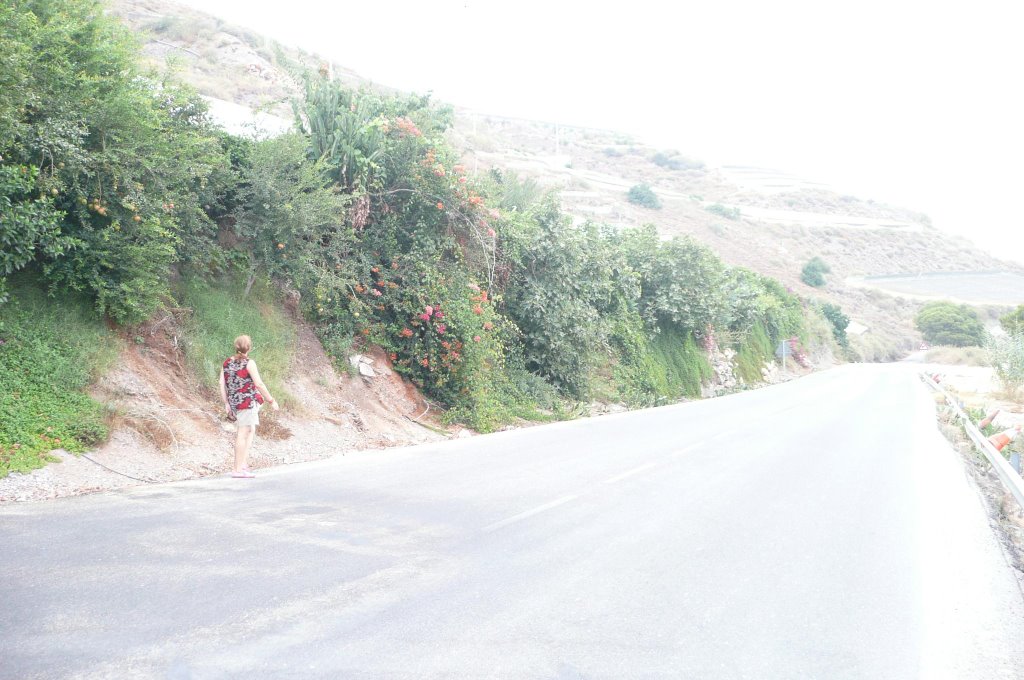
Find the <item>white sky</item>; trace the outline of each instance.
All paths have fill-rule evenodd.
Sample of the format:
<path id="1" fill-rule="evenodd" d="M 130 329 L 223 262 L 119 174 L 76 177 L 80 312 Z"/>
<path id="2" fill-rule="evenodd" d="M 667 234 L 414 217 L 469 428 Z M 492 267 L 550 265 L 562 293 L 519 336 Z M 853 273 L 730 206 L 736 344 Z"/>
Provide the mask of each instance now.
<path id="1" fill-rule="evenodd" d="M 709 0 L 675 4 L 645 0 L 615 3 L 523 0 L 402 0 L 323 3 L 309 0 L 269 3 L 246 0 L 183 0 L 188 4 L 288 43 L 321 53 L 377 82 L 418 93 L 432 90 L 439 99 L 485 112 L 618 130 L 714 164 L 741 163 L 780 169 L 830 184 L 835 190 L 927 212 L 939 228 L 967 236 L 1008 258 L 1024 262 L 1024 227 L 1018 198 L 1024 186 L 1024 44 L 1019 3 L 976 0 L 970 3 L 889 1 L 830 2 Z"/>

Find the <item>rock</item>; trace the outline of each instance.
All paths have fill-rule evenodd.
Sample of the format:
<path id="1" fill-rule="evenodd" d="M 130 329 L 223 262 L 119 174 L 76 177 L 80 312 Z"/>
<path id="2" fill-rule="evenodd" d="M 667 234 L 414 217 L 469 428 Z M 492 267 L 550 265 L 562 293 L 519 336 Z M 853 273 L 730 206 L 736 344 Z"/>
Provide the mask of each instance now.
<path id="1" fill-rule="evenodd" d="M 357 355 L 350 356 L 349 359 L 350 365 L 354 367 L 358 367 L 363 359 L 362 355 Z"/>
<path id="2" fill-rule="evenodd" d="M 368 378 L 372 378 L 376 377 L 376 373 L 372 367 L 367 364 L 363 363 L 358 364 L 359 373 L 363 376 Z"/>

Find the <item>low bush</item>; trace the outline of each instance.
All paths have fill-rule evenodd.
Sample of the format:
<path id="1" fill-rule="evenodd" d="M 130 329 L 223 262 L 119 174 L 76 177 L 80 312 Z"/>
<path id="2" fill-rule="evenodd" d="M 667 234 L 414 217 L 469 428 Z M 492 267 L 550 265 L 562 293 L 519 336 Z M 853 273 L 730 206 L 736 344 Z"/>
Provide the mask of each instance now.
<path id="1" fill-rule="evenodd" d="M 683 156 L 674 151 L 669 151 L 665 152 L 658 152 L 653 155 L 651 159 L 654 164 L 672 170 L 705 170 L 705 165 L 703 162 L 690 159 Z"/>
<path id="2" fill-rule="evenodd" d="M 104 441 L 108 434 L 103 405 L 88 396 L 84 390 L 116 360 L 118 343 L 84 297 L 67 294 L 55 298 L 47 297 L 34 278 L 22 275 L 11 281 L 12 300 L 0 309 L 0 478 L 11 472 L 26 472 L 44 465 L 51 460 L 48 453 L 57 447 L 77 453 Z"/>
<path id="3" fill-rule="evenodd" d="M 994 371 L 1001 381 L 1008 396 L 1012 398 L 1019 398 L 1024 384 L 1024 333 L 1018 333 L 1005 337 L 990 337 L 986 345 Z"/>
<path id="4" fill-rule="evenodd" d="M 827 283 L 824 275 L 831 272 L 830 267 L 819 257 L 814 257 L 805 264 L 801 272 L 801 281 L 810 286 L 815 287 L 822 287 Z"/>
<path id="5" fill-rule="evenodd" d="M 631 203 L 652 209 L 660 209 L 662 206 L 661 201 L 651 187 L 644 183 L 632 186 L 627 195 L 627 200 Z"/>
<path id="6" fill-rule="evenodd" d="M 730 220 L 738 220 L 742 214 L 740 209 L 736 207 L 728 207 L 718 203 L 706 206 L 705 210 L 711 213 Z"/>

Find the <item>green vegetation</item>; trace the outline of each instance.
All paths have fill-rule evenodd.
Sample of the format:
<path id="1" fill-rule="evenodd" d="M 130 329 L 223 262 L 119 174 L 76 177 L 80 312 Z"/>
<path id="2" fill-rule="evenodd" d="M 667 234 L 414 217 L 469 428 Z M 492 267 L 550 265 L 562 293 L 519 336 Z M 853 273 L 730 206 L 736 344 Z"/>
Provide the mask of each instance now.
<path id="1" fill-rule="evenodd" d="M 80 322 L 101 329 L 100 314 L 119 326 L 146 319 L 176 293 L 193 314 L 186 326 L 188 362 L 210 389 L 236 334 L 248 332 L 267 382 L 277 390 L 295 351 L 295 324 L 276 305 L 274 290 L 290 289 L 331 355 L 341 364 L 352 347 L 369 342 L 385 348 L 396 370 L 448 410 L 448 418 L 488 432 L 518 417 L 564 416 L 605 388 L 633 404 L 649 404 L 698 394 L 712 372 L 705 355 L 719 330 L 740 354 L 740 373 L 753 382 L 778 342 L 805 333 L 802 301 L 773 280 L 727 266 L 709 250 L 687 237 L 663 242 L 652 225 L 622 231 L 598 224 L 576 225 L 536 183 L 497 171 L 468 174 L 445 135 L 454 114 L 425 97 L 349 89 L 323 72 L 304 72 L 304 93 L 294 104 L 295 132 L 256 141 L 233 138 L 210 125 L 203 100 L 168 76 L 140 69 L 135 41 L 92 0 L 26 0 L 0 9 L 0 170 L 0 275 L 31 267 L 48 290 L 62 300 L 79 291 L 98 316 Z M 34 337 L 21 299 L 4 309 L 19 337 Z M 630 190 L 630 201 L 656 209 L 661 205 L 651 187 L 639 185 Z M 103 435 L 96 429 L 60 435 L 84 445 Z M 9 444 L 45 441 L 26 424 Z M 80 401 L 86 376 L 69 383 Z M 172 291 L 172 266 L 184 283 Z M 686 161 L 666 154 L 667 168 Z"/>
<path id="2" fill-rule="evenodd" d="M 652 209 L 660 209 L 662 206 L 661 201 L 651 187 L 645 183 L 641 183 L 633 186 L 629 191 L 627 195 L 627 200 L 632 203 L 644 207 Z"/>
<path id="3" fill-rule="evenodd" d="M 713 203 L 704 209 L 711 213 L 730 220 L 739 220 L 742 214 L 740 209 L 736 207 L 728 207 L 718 203 Z"/>
<path id="4" fill-rule="evenodd" d="M 928 343 L 936 345 L 948 345 L 958 347 L 983 345 L 986 336 L 983 325 L 974 310 L 967 306 L 941 301 L 926 303 L 915 317 L 915 325 Z"/>
<path id="5" fill-rule="evenodd" d="M 651 158 L 652 162 L 661 167 L 671 170 L 704 170 L 706 165 L 702 162 L 693 160 L 680 155 L 677 151 L 656 152 Z"/>
<path id="6" fill-rule="evenodd" d="M 1014 310 L 1000 317 L 999 322 L 1004 331 L 1011 335 L 1016 334 L 1024 333 L 1024 305 L 1020 305 Z"/>
<path id="7" fill-rule="evenodd" d="M 1024 384 L 1024 334 L 1019 332 L 1005 337 L 989 337 L 986 346 L 990 356 L 991 364 L 1010 398 L 1019 398 Z"/>
<path id="8" fill-rule="evenodd" d="M 0 210 L 25 217 L 12 225 L 4 219 L 2 241 L 20 255 L 0 274 L 38 260 L 49 283 L 58 288 L 87 291 L 99 311 L 122 323 L 144 320 L 167 294 L 167 268 L 175 261 L 189 261 L 205 267 L 215 264 L 217 252 L 207 246 L 215 225 L 204 205 L 214 212 L 227 178 L 220 168 L 227 167 L 222 147 L 205 117 L 205 105 L 194 93 L 140 67 L 135 39 L 97 3 L 86 0 L 29 0 L 0 7 L 0 44 L 4 45 L 0 95 L 0 191 L 5 194 Z M 20 185 L 10 180 L 19 174 L 28 179 Z"/>
<path id="9" fill-rule="evenodd" d="M 246 282 L 237 278 L 226 278 L 209 283 L 197 278 L 184 285 L 182 304 L 193 311 L 185 326 L 185 355 L 193 371 L 207 388 L 217 385 L 222 363 L 233 351 L 234 339 L 241 334 L 251 335 L 253 347 L 249 355 L 257 361 L 261 376 L 274 395 L 286 403 L 289 397 L 281 386 L 289 371 L 296 346 L 296 329 L 293 321 L 287 317 L 277 299 L 273 287 L 264 279 L 257 280 L 247 297 L 244 293 Z"/>
<path id="10" fill-rule="evenodd" d="M 801 272 L 801 281 L 810 286 L 817 287 L 822 287 L 827 283 L 824 275 L 831 272 L 830 268 L 821 258 L 816 256 L 806 263 Z"/>
<path id="11" fill-rule="evenodd" d="M 756 383 L 762 379 L 761 369 L 765 362 L 771 360 L 774 355 L 775 346 L 761 323 L 757 322 L 746 337 L 739 344 L 735 369 L 737 376 L 749 383 Z"/>
<path id="12" fill-rule="evenodd" d="M 84 450 L 104 440 L 108 434 L 102 405 L 85 394 L 82 390 L 107 368 L 116 357 L 117 343 L 100 319 L 92 313 L 88 301 L 69 293 L 52 299 L 25 277 L 18 277 L 12 284 L 12 301 L 0 308 L 0 478 L 13 471 L 25 472 L 46 464 L 51 449 L 60 448 L 75 452 Z"/>
<path id="13" fill-rule="evenodd" d="M 821 306 L 821 311 L 824 317 L 828 320 L 832 327 L 833 336 L 841 348 L 849 348 L 849 341 L 847 335 L 846 330 L 850 323 L 849 317 L 844 314 L 840 306 L 832 303 L 823 303 Z"/>

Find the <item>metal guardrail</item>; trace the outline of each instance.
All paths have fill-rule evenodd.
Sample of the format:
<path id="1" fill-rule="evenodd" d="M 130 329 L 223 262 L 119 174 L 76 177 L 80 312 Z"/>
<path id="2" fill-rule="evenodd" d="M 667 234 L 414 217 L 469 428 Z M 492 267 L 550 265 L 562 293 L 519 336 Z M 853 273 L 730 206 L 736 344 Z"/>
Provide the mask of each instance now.
<path id="1" fill-rule="evenodd" d="M 926 374 L 922 374 L 922 379 L 934 390 L 942 394 L 947 402 L 961 420 L 968 436 L 983 452 L 1004 485 L 1013 495 L 1020 506 L 1024 509 L 1024 480 L 995 448 L 973 423 L 953 396 Z"/>

